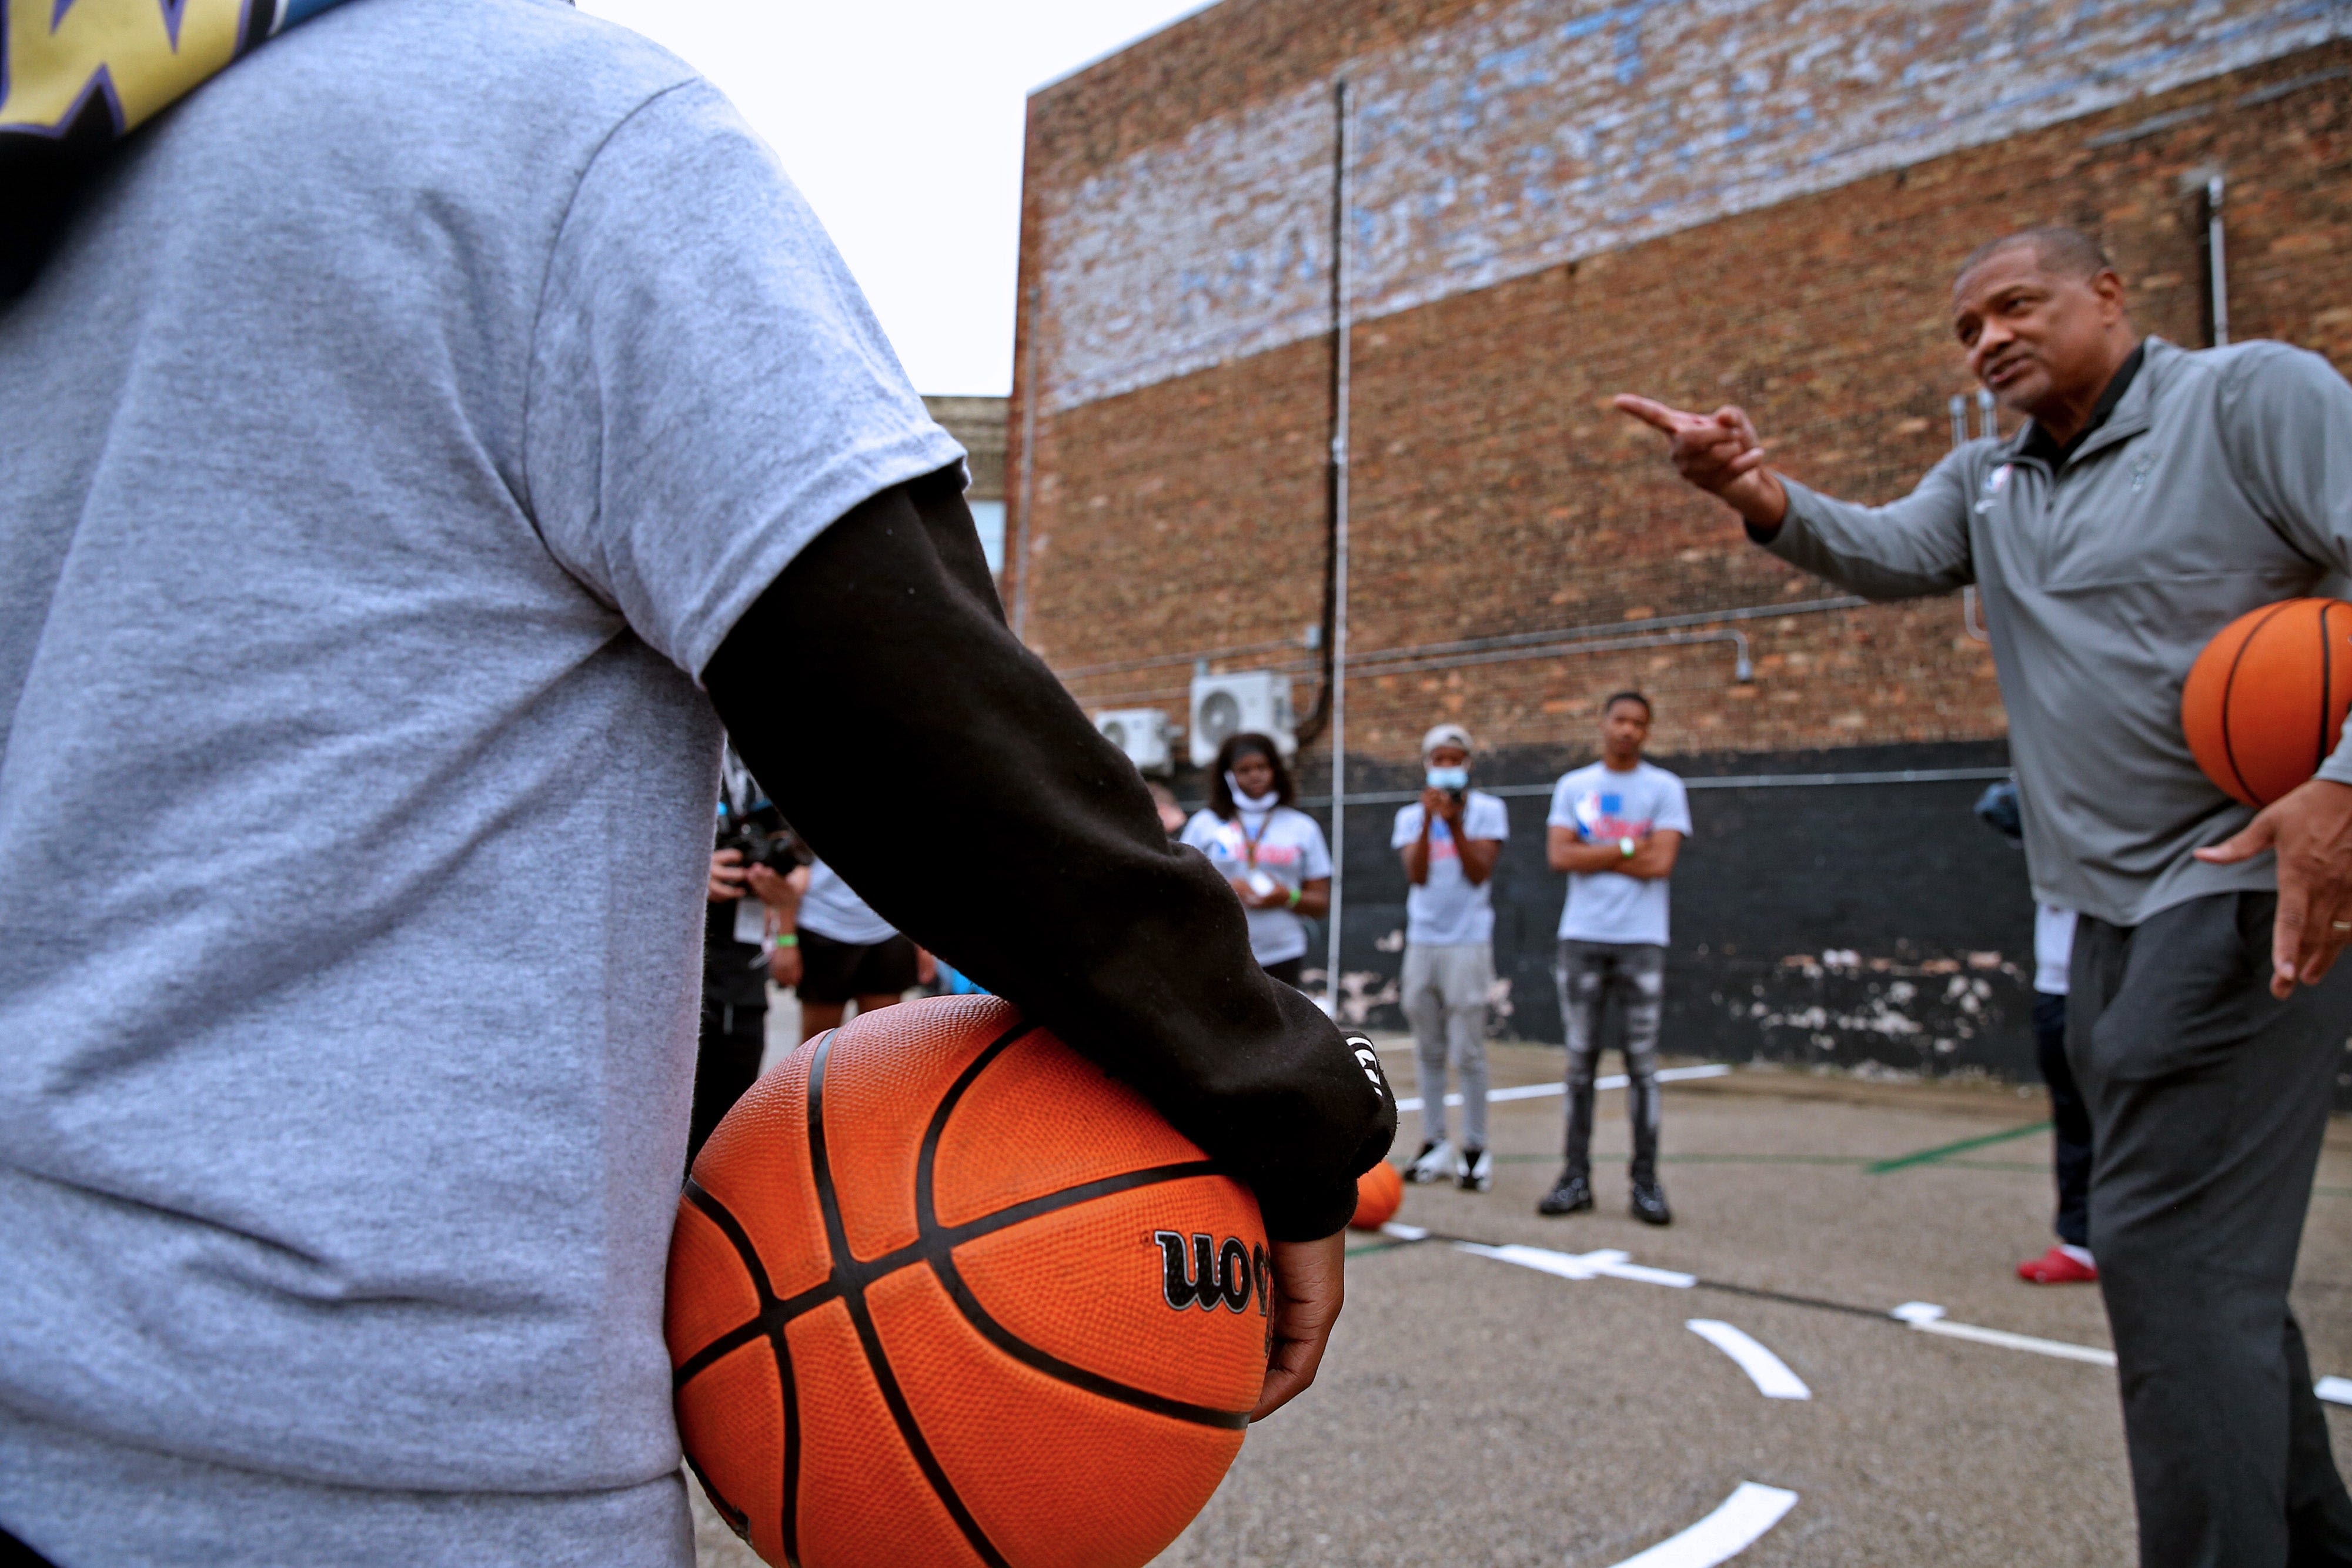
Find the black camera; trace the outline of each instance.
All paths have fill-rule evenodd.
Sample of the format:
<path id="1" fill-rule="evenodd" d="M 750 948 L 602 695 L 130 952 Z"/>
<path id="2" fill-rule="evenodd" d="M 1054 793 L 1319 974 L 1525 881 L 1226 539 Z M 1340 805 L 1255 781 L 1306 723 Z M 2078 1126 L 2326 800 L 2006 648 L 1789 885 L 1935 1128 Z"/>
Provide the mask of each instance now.
<path id="1" fill-rule="evenodd" d="M 735 850 L 744 867 L 765 866 L 779 874 L 788 873 L 803 862 L 799 841 L 772 803 L 764 801 L 738 816 L 722 801 L 719 805 L 714 851 Z"/>

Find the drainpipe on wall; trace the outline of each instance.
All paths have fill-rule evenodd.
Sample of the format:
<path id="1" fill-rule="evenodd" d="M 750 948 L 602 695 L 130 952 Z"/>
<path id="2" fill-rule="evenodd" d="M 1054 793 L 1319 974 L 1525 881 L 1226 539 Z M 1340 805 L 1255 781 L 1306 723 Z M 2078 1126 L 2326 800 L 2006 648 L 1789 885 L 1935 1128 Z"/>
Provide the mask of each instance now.
<path id="1" fill-rule="evenodd" d="M 2224 175 L 2213 172 L 2205 182 L 2205 197 L 2212 347 L 2227 346 L 2230 341 L 2224 234 L 2222 214 L 2225 189 Z"/>
<path id="2" fill-rule="evenodd" d="M 1345 723 L 1349 542 L 1349 438 L 1350 344 L 1349 246 L 1348 242 L 1350 86 L 1343 77 L 1337 85 L 1337 154 L 1334 255 L 1336 350 L 1334 429 L 1331 443 L 1333 515 L 1330 558 L 1329 628 L 1326 651 L 1329 672 L 1327 682 L 1331 751 L 1332 829 L 1329 846 L 1333 868 L 1328 914 L 1327 1004 L 1335 1019 L 1339 1014 L 1344 879 Z"/>

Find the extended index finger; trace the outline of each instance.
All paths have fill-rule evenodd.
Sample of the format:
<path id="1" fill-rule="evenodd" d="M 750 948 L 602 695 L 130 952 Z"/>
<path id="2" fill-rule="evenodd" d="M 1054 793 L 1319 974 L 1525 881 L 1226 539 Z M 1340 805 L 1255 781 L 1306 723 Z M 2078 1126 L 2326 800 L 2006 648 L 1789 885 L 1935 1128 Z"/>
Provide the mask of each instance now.
<path id="1" fill-rule="evenodd" d="M 1636 394 L 1622 393 L 1612 398 L 1612 403 L 1618 410 L 1640 420 L 1664 434 L 1673 434 L 1706 423 L 1702 417 Z"/>

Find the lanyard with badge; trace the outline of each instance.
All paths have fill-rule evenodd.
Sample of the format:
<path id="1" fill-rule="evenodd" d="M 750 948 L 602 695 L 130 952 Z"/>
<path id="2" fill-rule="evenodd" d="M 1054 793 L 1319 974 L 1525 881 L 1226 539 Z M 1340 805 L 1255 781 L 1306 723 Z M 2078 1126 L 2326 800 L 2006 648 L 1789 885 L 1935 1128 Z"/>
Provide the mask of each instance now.
<path id="1" fill-rule="evenodd" d="M 1257 833 L 1252 834 L 1246 824 L 1246 811 L 1236 810 L 1236 822 L 1243 842 L 1244 860 L 1249 873 L 1246 881 L 1253 892 L 1263 897 L 1272 893 L 1278 884 L 1273 877 L 1258 868 L 1258 850 L 1271 824 L 1274 813 L 1273 809 L 1264 812 Z"/>

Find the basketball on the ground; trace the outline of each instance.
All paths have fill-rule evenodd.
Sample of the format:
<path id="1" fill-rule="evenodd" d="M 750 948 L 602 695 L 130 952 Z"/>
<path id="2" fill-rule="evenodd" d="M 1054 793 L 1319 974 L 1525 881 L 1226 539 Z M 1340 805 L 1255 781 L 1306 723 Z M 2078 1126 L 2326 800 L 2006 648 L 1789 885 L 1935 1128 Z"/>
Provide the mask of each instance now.
<path id="1" fill-rule="evenodd" d="M 2183 689 L 2181 714 L 2186 738 L 2199 765 L 2216 786 L 2245 805 L 2266 806 L 2309 779 L 2337 743 L 2352 697 L 2352 602 L 2307 597 L 2265 606 L 2239 618 L 2212 639 L 2196 659 Z"/>
<path id="2" fill-rule="evenodd" d="M 1397 1168 L 1383 1159 L 1358 1178 L 1359 1202 L 1349 1223 L 1356 1229 L 1376 1230 L 1393 1217 L 1402 1204 L 1402 1182 Z"/>
<path id="3" fill-rule="evenodd" d="M 746 1093 L 701 1149 L 679 1207 L 668 1267 L 666 1325 L 682 1443 L 713 1503 L 768 1563 L 814 1568 L 1121 1568 L 1154 1558 L 1205 1505 L 1239 1448 L 1267 1367 L 1271 1268 L 1255 1198 L 1129 1090 L 996 998 L 969 996 L 897 1005 L 812 1040 Z"/>

